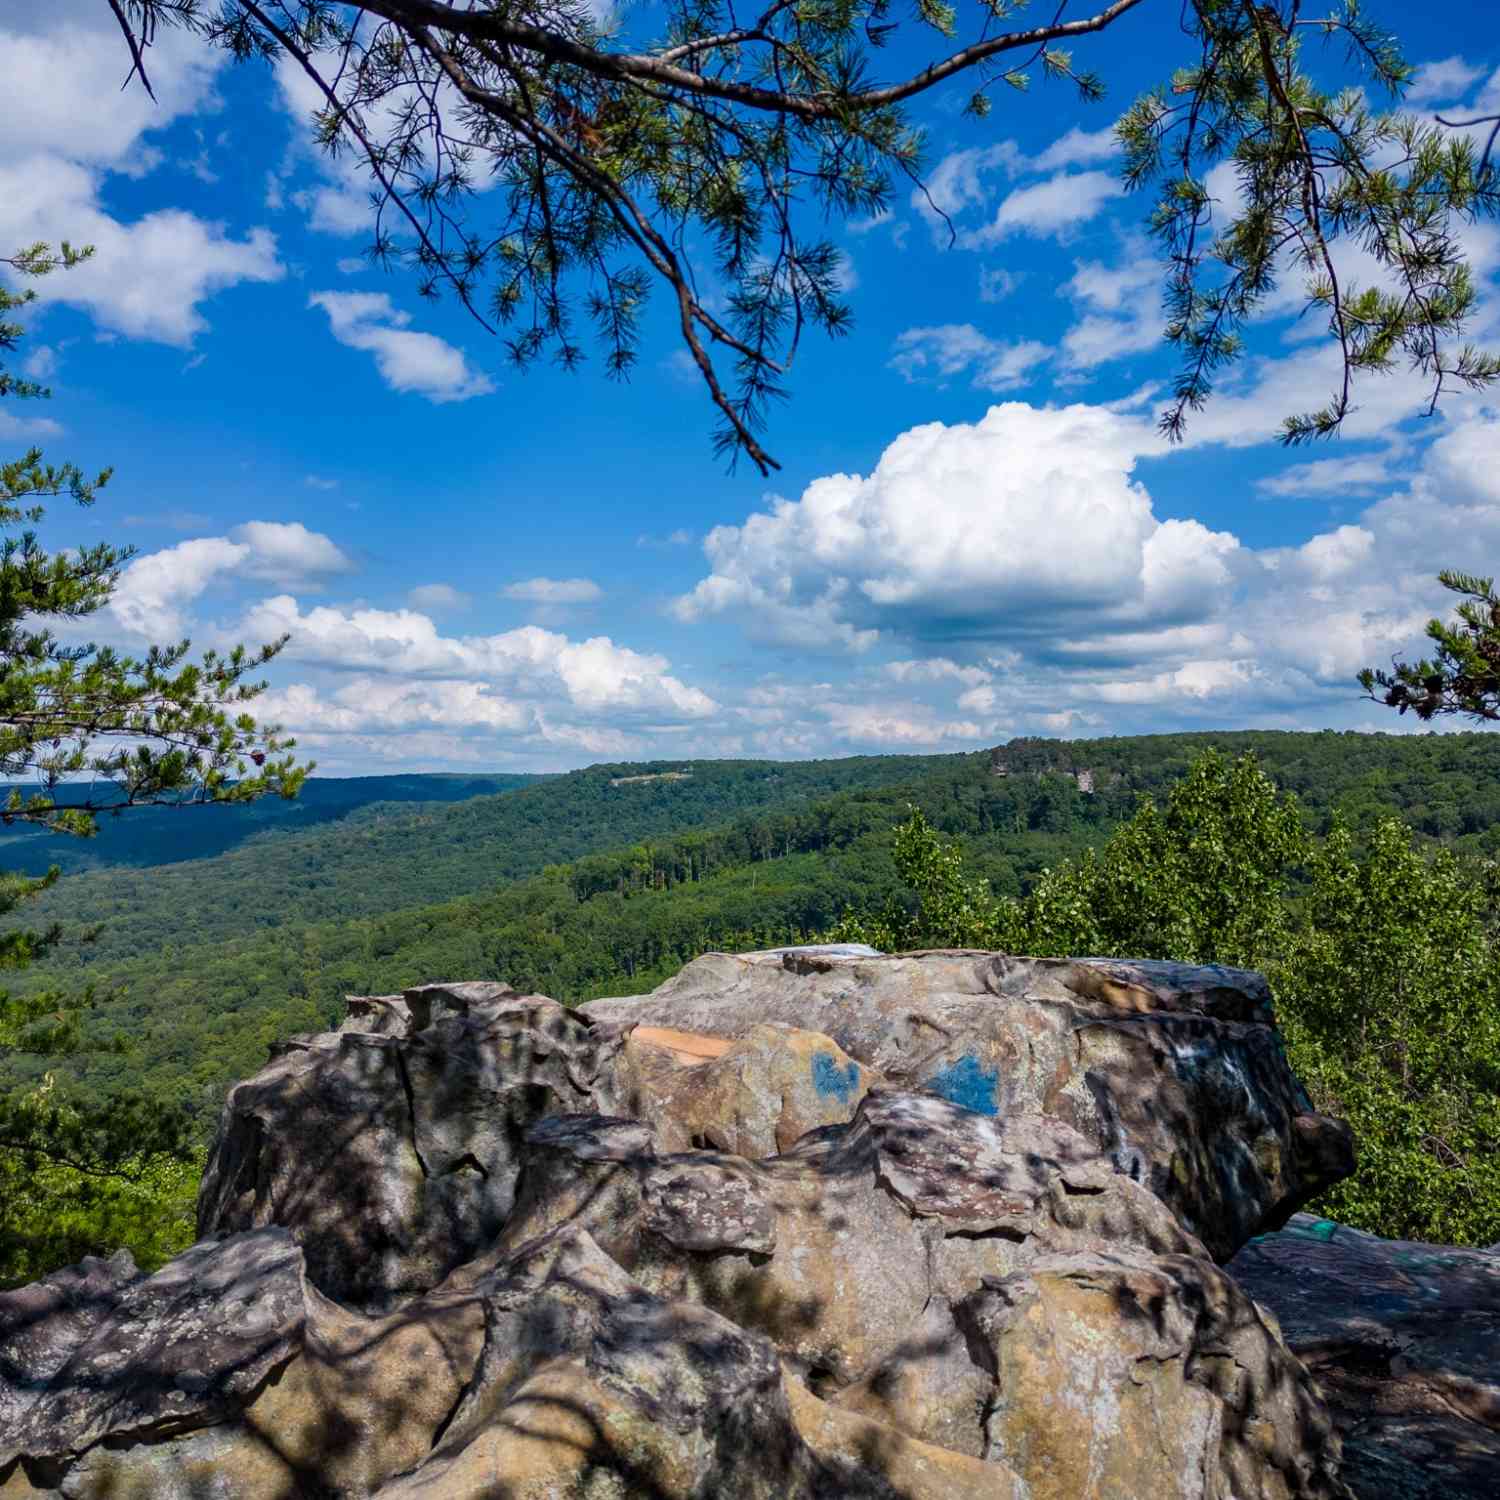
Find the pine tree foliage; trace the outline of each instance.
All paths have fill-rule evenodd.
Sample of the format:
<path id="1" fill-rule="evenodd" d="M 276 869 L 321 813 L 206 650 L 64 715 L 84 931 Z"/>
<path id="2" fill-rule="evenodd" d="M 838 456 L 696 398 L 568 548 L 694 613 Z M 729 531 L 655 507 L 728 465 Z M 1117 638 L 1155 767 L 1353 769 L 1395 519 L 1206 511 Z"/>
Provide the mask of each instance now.
<path id="1" fill-rule="evenodd" d="M 1456 234 L 1461 224 L 1500 206 L 1500 182 L 1469 136 L 1397 111 L 1379 112 L 1368 103 L 1365 85 L 1394 102 L 1411 75 L 1394 37 L 1365 16 L 1357 0 L 1345 0 L 1320 17 L 1302 17 L 1300 4 L 1258 5 L 1244 0 L 1193 0 L 1190 33 L 1199 54 L 1170 84 L 1138 101 L 1119 123 L 1127 184 L 1161 183 L 1151 226 L 1168 259 L 1166 338 L 1184 355 L 1172 402 L 1160 420 L 1164 434 L 1180 439 L 1188 412 L 1201 409 L 1211 393 L 1213 373 L 1242 352 L 1241 329 L 1289 273 L 1303 276 L 1308 309 L 1323 314 L 1341 354 L 1341 382 L 1324 408 L 1285 418 L 1282 441 L 1293 445 L 1335 433 L 1353 409 L 1353 384 L 1360 374 L 1389 372 L 1403 362 L 1430 383 L 1429 412 L 1447 390 L 1484 388 L 1500 377 L 1500 359 L 1461 341 L 1479 295 Z M 1355 82 L 1333 93 L 1321 87 L 1303 55 L 1309 37 L 1342 40 Z M 1339 250 L 1356 246 L 1376 265 L 1379 279 L 1362 287 L 1341 274 Z M 1236 213 L 1213 201 L 1207 179 L 1221 166 L 1232 166 L 1242 203 Z"/>
<path id="2" fill-rule="evenodd" d="M 87 837 L 99 813 L 133 805 L 247 801 L 270 792 L 294 797 L 311 767 L 299 767 L 276 727 L 262 727 L 243 709 L 265 686 L 246 679 L 278 654 L 286 638 L 251 651 L 241 647 L 188 662 L 189 642 L 152 648 L 140 659 L 90 644 L 63 644 L 54 627 L 84 620 L 106 605 L 135 550 L 100 544 L 49 554 L 33 529 L 47 514 L 41 500 L 64 496 L 89 507 L 111 471 L 89 478 L 74 464 L 51 465 L 34 449 L 0 468 L 0 779 L 30 778 L 39 789 L 29 794 L 13 786 L 0 810 L 3 823 L 28 822 Z M 63 244 L 57 253 L 38 243 L 0 261 L 20 276 L 42 276 L 77 265 L 93 252 Z M 0 287 L 0 351 L 12 353 L 24 331 L 10 316 L 36 296 L 32 288 L 15 291 Z M 61 782 L 92 776 L 99 795 L 60 806 L 53 794 Z M 46 388 L 0 369 L 0 395 L 45 397 Z"/>
<path id="3" fill-rule="evenodd" d="M 424 294 L 446 290 L 505 337 L 513 361 L 579 364 L 591 328 L 610 376 L 625 378 L 637 359 L 642 308 L 653 287 L 666 293 L 683 343 L 719 416 L 714 443 L 731 461 L 743 453 L 764 473 L 778 466 L 758 438 L 809 327 L 839 336 L 851 327 L 829 220 L 885 212 L 897 187 L 920 182 L 927 142 L 905 113 L 909 102 L 945 85 L 968 91 L 967 113 L 988 116 L 995 93 L 1015 95 L 1040 77 L 1098 101 L 1105 82 L 1073 56 L 1148 0 L 1114 0 L 1085 15 L 1065 0 L 1022 25 L 1027 0 L 919 0 L 906 15 L 884 0 L 773 0 L 742 16 L 730 0 L 667 0 L 656 36 L 646 45 L 623 39 L 634 13 L 575 0 L 368 0 L 358 7 L 308 0 L 106 0 L 123 24 L 133 71 L 149 83 L 147 51 L 160 25 L 185 26 L 244 60 L 274 60 L 305 73 L 323 100 L 313 126 L 324 149 L 360 161 L 374 180 L 372 258 L 412 264 Z M 1353 381 L 1407 362 L 1431 381 L 1433 403 L 1450 387 L 1482 388 L 1500 378 L 1500 361 L 1462 342 L 1477 294 L 1456 234 L 1464 221 L 1497 207 L 1496 173 L 1463 134 L 1367 103 L 1366 90 L 1393 106 L 1411 74 L 1394 41 L 1349 0 L 1306 18 L 1301 0 L 1192 0 L 1149 8 L 1186 64 L 1119 120 L 1127 186 L 1160 188 L 1152 223 L 1168 255 L 1165 332 L 1185 361 L 1162 426 L 1173 438 L 1210 395 L 1214 373 L 1240 353 L 1243 327 L 1286 275 L 1298 276 L 1341 352 L 1342 381 L 1324 409 L 1289 416 L 1283 435 L 1291 443 L 1335 432 L 1353 408 Z M 1344 244 L 1373 256 L 1381 275 L 1371 286 L 1350 285 L 1338 269 Z M 1244 201 L 1214 204 L 1207 182 L 1216 166 L 1232 165 Z M 1317 70 L 1331 65 L 1343 84 L 1326 88 Z"/>
<path id="4" fill-rule="evenodd" d="M 1412 662 L 1395 661 L 1391 670 L 1365 669 L 1358 676 L 1367 696 L 1405 714 L 1409 709 L 1423 722 L 1442 715 L 1461 714 L 1478 721 L 1500 721 L 1500 596 L 1495 593 L 1494 580 L 1450 570 L 1439 573 L 1439 581 L 1449 590 L 1464 597 L 1452 622 L 1430 619 L 1425 632 L 1436 648 L 1432 657 Z"/>

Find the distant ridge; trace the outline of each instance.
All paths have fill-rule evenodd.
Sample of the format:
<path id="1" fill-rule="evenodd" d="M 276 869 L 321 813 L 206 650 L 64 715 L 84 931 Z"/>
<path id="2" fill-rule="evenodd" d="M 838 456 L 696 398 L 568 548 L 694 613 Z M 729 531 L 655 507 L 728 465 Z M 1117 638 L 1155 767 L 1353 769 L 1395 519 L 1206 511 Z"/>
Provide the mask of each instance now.
<path id="1" fill-rule="evenodd" d="M 97 837 L 86 841 L 18 825 L 0 831 L 0 867 L 38 875 L 55 863 L 67 873 L 119 867 L 139 867 L 219 856 L 265 833 L 305 829 L 344 818 L 373 804 L 448 803 L 511 791 L 546 778 L 528 773 L 408 773 L 384 776 L 310 777 L 295 801 L 271 797 L 236 807 L 139 807 L 101 818 Z M 77 784 L 60 787 L 55 797 L 62 804 L 86 800 L 91 788 Z M 0 793 L 17 788 L 25 796 L 38 790 L 33 785 L 0 785 Z"/>

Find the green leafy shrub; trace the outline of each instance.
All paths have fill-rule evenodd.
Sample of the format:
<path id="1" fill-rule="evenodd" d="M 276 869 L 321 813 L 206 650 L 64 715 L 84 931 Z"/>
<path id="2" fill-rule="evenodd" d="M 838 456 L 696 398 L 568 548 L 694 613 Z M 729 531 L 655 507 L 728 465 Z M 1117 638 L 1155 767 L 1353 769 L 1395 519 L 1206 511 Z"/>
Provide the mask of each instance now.
<path id="1" fill-rule="evenodd" d="M 1410 830 L 1393 818 L 1380 823 L 1362 857 L 1341 825 L 1310 852 L 1307 916 L 1271 973 L 1293 1063 L 1321 1108 L 1350 1120 L 1360 1146 L 1360 1171 L 1325 1196 L 1319 1207 L 1328 1216 L 1395 1237 L 1484 1244 L 1500 1238 L 1500 968 L 1489 883 L 1446 851 L 1426 852 L 1415 847 Z"/>
<path id="2" fill-rule="evenodd" d="M 899 874 L 916 896 L 915 906 L 893 895 L 879 913 L 868 917 L 849 912 L 824 936 L 831 942 L 864 942 L 887 952 L 925 948 L 998 948 L 1010 910 L 996 901 L 987 882 L 965 875 L 963 853 L 958 845 L 944 843 L 919 809 L 910 806 L 911 817 L 894 832 L 893 857 Z"/>

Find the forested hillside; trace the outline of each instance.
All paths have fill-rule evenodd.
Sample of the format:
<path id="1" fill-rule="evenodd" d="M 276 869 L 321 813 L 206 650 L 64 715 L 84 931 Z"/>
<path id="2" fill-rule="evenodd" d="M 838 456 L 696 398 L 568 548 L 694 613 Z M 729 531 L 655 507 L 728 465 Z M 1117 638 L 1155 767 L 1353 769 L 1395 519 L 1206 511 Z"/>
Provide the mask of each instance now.
<path id="1" fill-rule="evenodd" d="M 1158 792 L 1182 775 L 1194 757 L 1210 746 L 1230 755 L 1253 753 L 1282 789 L 1296 794 L 1322 830 L 1336 811 L 1359 827 L 1381 814 L 1397 814 L 1421 834 L 1477 852 L 1500 852 L 1500 736 L 1485 732 L 1397 735 L 1329 731 L 1315 732 L 1246 731 L 1240 732 L 1160 735 L 1068 741 L 1019 738 L 996 750 L 995 757 L 1012 774 L 1091 769 L 1099 791 Z"/>
<path id="2" fill-rule="evenodd" d="M 156 958 L 261 930 L 368 916 L 484 891 L 580 855 L 731 818 L 744 811 L 800 803 L 847 789 L 890 784 L 959 757 L 863 757 L 811 762 L 704 762 L 608 765 L 541 780 L 512 792 L 449 804 L 371 804 L 332 824 L 260 837 L 213 859 L 87 873 L 64 881 L 27 909 L 33 926 L 55 921 L 76 932 L 103 923 L 93 943 L 65 945 L 49 962 L 48 973 L 146 955 Z M 162 815 L 234 819 L 236 809 Z M 117 821 L 129 827 L 134 812 Z"/>
<path id="3" fill-rule="evenodd" d="M 187 1103 L 203 1129 L 228 1082 L 257 1068 L 275 1038 L 329 1024 L 346 992 L 381 992 L 440 977 L 497 977 L 568 1000 L 646 989 L 703 949 L 793 941 L 827 927 L 851 906 L 877 906 L 900 885 L 891 854 L 892 829 L 916 805 L 944 833 L 962 837 L 969 868 L 1006 895 L 1028 892 L 1042 870 L 1102 841 L 1132 813 L 1142 792 L 1168 787 L 1203 747 L 1255 751 L 1276 782 L 1299 793 L 1309 827 L 1322 832 L 1337 809 L 1357 831 L 1392 812 L 1456 847 L 1490 852 L 1500 834 L 1500 737 L 1252 733 L 1070 742 L 1016 742 L 1006 749 L 1008 775 L 995 776 L 988 755 L 867 759 L 818 763 L 681 763 L 686 779 L 662 778 L 673 767 L 599 766 L 501 796 L 445 807 L 361 813 L 335 826 L 260 842 L 193 866 L 79 876 L 50 898 L 47 915 L 106 924 L 93 947 L 75 947 L 26 976 L 28 986 L 87 980 L 105 997 L 92 1024 L 128 1038 L 130 1051 L 72 1062 L 91 1090 L 144 1089 L 166 1104 Z M 1088 795 L 1066 771 L 1092 767 L 1098 790 Z"/>
<path id="4" fill-rule="evenodd" d="M 553 778 L 515 778 L 516 792 L 451 801 L 447 792 L 508 778 L 394 777 L 309 782 L 302 795 L 311 826 L 285 827 L 287 803 L 264 800 L 243 809 L 139 810 L 106 822 L 101 837 L 122 848 L 140 832 L 127 869 L 91 870 L 65 880 L 30 910 L 36 926 L 56 921 L 75 931 L 104 924 L 93 945 L 64 947 L 49 965 L 51 973 L 219 941 L 263 929 L 371 916 L 486 891 L 559 862 L 700 826 L 715 826 L 744 813 L 931 777 L 939 826 L 956 833 L 1024 835 L 1001 850 L 986 838 L 973 853 L 1000 891 L 1018 891 L 1038 869 L 1128 816 L 1140 794 L 1159 791 L 1182 774 L 1194 753 L 1210 744 L 1234 754 L 1252 751 L 1323 827 L 1336 809 L 1360 827 L 1382 812 L 1399 814 L 1422 834 L 1480 852 L 1500 850 L 1500 738 L 1483 734 L 1405 736 L 1246 732 L 1072 741 L 1019 740 L 1001 749 L 1009 777 L 993 777 L 988 756 L 866 757 L 820 762 L 692 762 L 603 765 Z M 197 858 L 208 835 L 224 840 L 234 828 L 257 830 L 217 858 Z M 1083 795 L 1072 778 L 1043 772 L 1092 770 L 1097 790 Z M 92 849 L 91 843 L 52 838 L 64 857 Z M 444 794 L 402 806 L 435 788 Z"/>

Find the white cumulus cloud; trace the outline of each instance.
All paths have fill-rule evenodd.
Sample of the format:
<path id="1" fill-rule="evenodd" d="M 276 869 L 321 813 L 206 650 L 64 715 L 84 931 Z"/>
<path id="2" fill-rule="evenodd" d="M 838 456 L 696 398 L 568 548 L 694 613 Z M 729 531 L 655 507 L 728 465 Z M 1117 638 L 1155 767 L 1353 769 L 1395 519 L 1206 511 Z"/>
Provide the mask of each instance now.
<path id="1" fill-rule="evenodd" d="M 158 642 L 173 641 L 188 632 L 187 609 L 220 575 L 285 585 L 315 584 L 322 578 L 352 570 L 353 562 L 328 538 L 297 523 L 251 521 L 220 537 L 199 537 L 137 558 L 126 567 L 107 609 L 117 624 L 128 633 Z"/>
<path id="2" fill-rule="evenodd" d="M 1161 517 L 1137 471 L 1141 459 L 1168 456 L 1150 424 L 1125 411 L 1082 405 L 1046 409 L 1010 401 L 974 424 L 915 427 L 891 443 L 869 475 L 834 474 L 813 481 L 796 501 L 777 497 L 738 526 L 717 527 L 705 543 L 710 572 L 673 607 L 685 622 L 720 615 L 737 621 L 752 640 L 867 654 L 882 646 L 928 648 L 877 668 L 885 680 L 952 698 L 948 715 L 929 703 L 931 723 L 972 724 L 982 736 L 1037 730 L 1042 709 L 1064 723 L 1138 729 L 1148 724 L 1360 722 L 1357 670 L 1421 648 L 1424 622 L 1451 605 L 1434 578 L 1441 567 L 1473 566 L 1500 550 L 1500 412 L 1457 408 L 1430 444 L 1406 457 L 1404 483 L 1386 479 L 1385 492 L 1354 519 L 1287 546 L 1256 548 L 1191 516 Z M 920 719 L 898 705 L 877 702 L 871 722 Z"/>
<path id="3" fill-rule="evenodd" d="M 329 575 L 352 571 L 355 565 L 351 559 L 325 535 L 311 531 L 299 522 L 249 521 L 229 532 L 230 539 L 248 550 L 242 565 L 243 576 L 285 585 Z"/>
<path id="4" fill-rule="evenodd" d="M 41 302 L 61 301 L 86 308 L 102 328 L 131 337 L 186 347 L 207 325 L 199 305 L 217 291 L 240 283 L 278 281 L 284 274 L 273 235 L 260 227 L 238 237 L 224 225 L 176 208 L 160 208 L 133 220 L 115 217 L 102 206 L 101 194 L 111 172 L 140 177 L 156 169 L 162 159 L 145 137 L 180 117 L 218 108 L 213 81 L 225 57 L 183 34 L 164 28 L 150 54 L 156 104 L 137 86 L 120 90 L 130 61 L 107 7 L 61 0 L 48 6 L 12 6 L 0 26 L 0 242 L 9 247 L 40 241 L 93 244 L 97 253 L 89 264 L 32 284 Z"/>
<path id="5" fill-rule="evenodd" d="M 709 695 L 671 675 L 666 657 L 634 651 L 602 635 L 577 642 L 565 635 L 530 625 L 493 635 L 445 636 L 428 616 L 418 611 L 320 606 L 304 610 L 294 595 L 280 594 L 253 605 L 235 630 L 238 635 L 257 640 L 291 634 L 286 660 L 349 672 L 380 673 L 396 677 L 480 680 L 515 692 L 529 686 L 538 697 L 561 697 L 578 708 L 699 718 L 712 715 L 718 706 Z"/>
<path id="6" fill-rule="evenodd" d="M 1038 408 L 1012 401 L 971 425 L 928 424 L 905 433 L 888 447 L 870 476 L 838 474 L 812 482 L 798 502 L 783 500 L 737 527 L 718 527 L 705 542 L 713 572 L 675 606 L 681 618 L 743 611 L 758 631 L 789 640 L 832 627 L 849 645 L 873 644 L 867 633 L 885 630 L 916 640 L 1025 634 L 1048 626 L 1095 631 L 1145 619 L 1176 620 L 1203 607 L 1213 588 L 1224 584 L 1235 540 L 1190 521 L 1157 519 L 1146 491 L 1130 477 L 1138 454 L 1154 445 L 1138 421 L 1095 407 Z"/>

